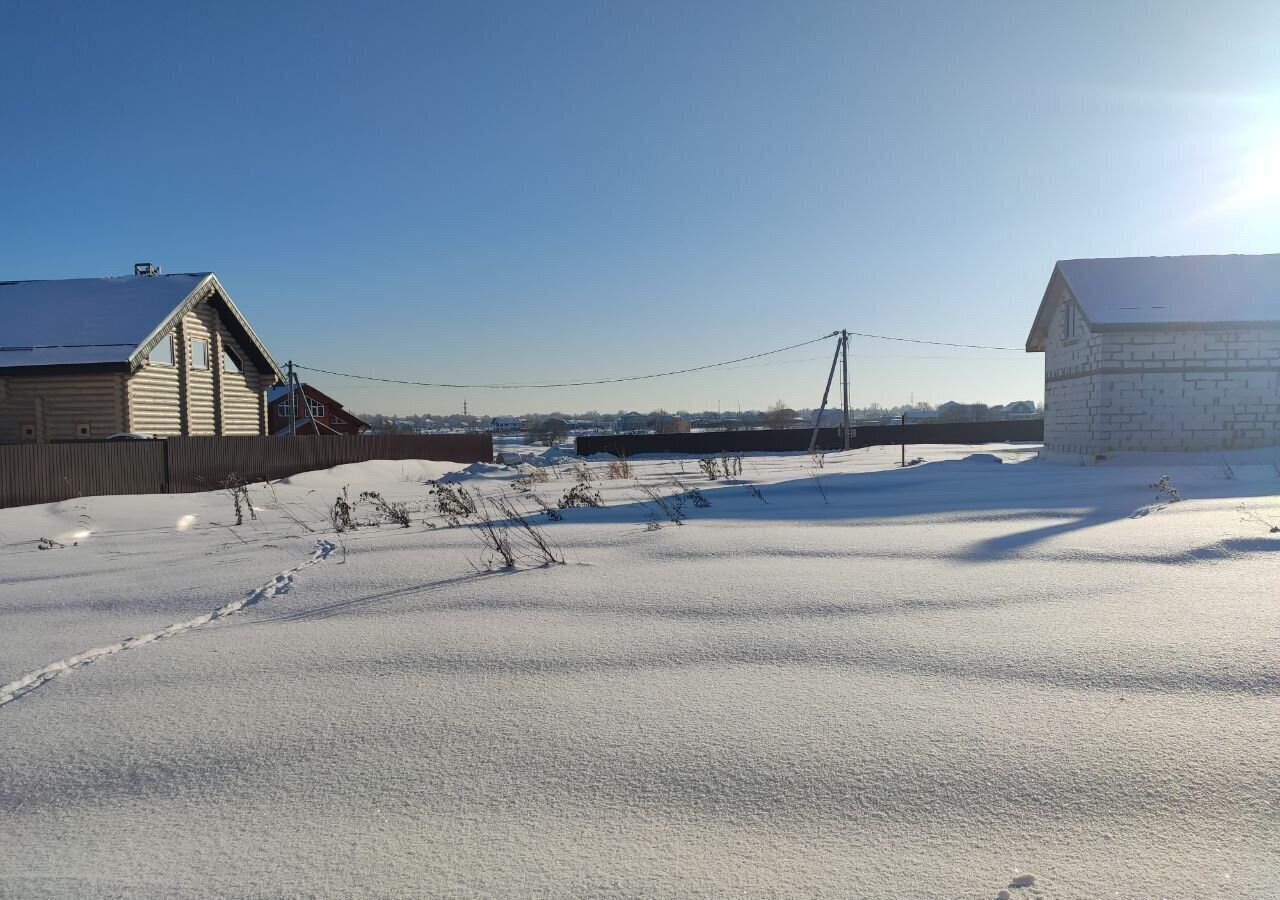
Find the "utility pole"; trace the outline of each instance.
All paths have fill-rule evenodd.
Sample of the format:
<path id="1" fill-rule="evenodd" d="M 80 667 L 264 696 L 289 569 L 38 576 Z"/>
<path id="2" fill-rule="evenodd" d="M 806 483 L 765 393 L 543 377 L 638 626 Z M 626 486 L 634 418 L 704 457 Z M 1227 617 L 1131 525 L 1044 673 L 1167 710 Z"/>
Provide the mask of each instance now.
<path id="1" fill-rule="evenodd" d="M 289 432 L 291 436 L 296 436 L 297 418 L 297 396 L 296 377 L 292 360 L 289 360 L 286 364 L 289 393 L 290 427 Z"/>
<path id="2" fill-rule="evenodd" d="M 843 363 L 842 381 L 843 387 L 843 449 L 847 451 L 850 447 L 849 398 L 849 382 L 848 357 L 849 335 L 847 330 L 842 330 L 840 345 L 842 349 Z"/>
<path id="3" fill-rule="evenodd" d="M 840 358 L 844 344 L 844 339 L 842 336 L 837 342 L 837 346 L 832 361 L 820 407 L 815 416 L 815 420 L 809 448 L 811 454 L 815 452 L 817 440 L 823 414 L 826 407 L 837 364 Z M 847 423 L 847 411 L 846 413 L 846 425 Z"/>
<path id="4" fill-rule="evenodd" d="M 468 400 L 464 399 L 463 404 L 463 412 L 464 418 L 468 414 L 467 401 Z"/>

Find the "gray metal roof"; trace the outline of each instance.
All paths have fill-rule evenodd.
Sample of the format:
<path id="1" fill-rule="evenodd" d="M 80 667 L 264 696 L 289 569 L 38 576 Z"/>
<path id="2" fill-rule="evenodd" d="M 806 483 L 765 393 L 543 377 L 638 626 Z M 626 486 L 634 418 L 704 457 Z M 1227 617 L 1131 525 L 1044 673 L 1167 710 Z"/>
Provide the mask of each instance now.
<path id="1" fill-rule="evenodd" d="M 1131 327 L 1183 326 L 1192 328 L 1212 324 L 1280 322 L 1280 254 L 1079 259 L 1057 262 L 1027 342 L 1027 350 L 1042 350 L 1057 298 L 1054 285 L 1065 283 L 1091 327 L 1115 330 Z"/>

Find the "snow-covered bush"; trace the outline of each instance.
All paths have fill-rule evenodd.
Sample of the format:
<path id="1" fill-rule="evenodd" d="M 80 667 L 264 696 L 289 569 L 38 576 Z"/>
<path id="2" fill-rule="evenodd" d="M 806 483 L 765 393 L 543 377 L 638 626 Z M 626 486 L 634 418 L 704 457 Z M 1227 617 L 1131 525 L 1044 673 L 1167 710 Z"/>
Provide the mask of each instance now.
<path id="1" fill-rule="evenodd" d="M 359 499 L 372 505 L 376 511 L 388 519 L 404 528 L 410 527 L 411 519 L 408 505 L 402 502 L 387 501 L 378 491 L 364 491 L 359 495 Z"/>
<path id="2" fill-rule="evenodd" d="M 332 529 L 339 534 L 352 530 L 357 527 L 352 517 L 352 506 L 349 500 L 348 487 L 344 485 L 341 495 L 337 496 L 333 504 L 328 511 L 329 518 Z"/>
<path id="3" fill-rule="evenodd" d="M 651 486 L 637 482 L 637 487 L 673 524 L 681 525 L 685 516 L 683 511 L 686 500 L 684 493 L 669 497 L 665 497 L 657 490 Z"/>
<path id="4" fill-rule="evenodd" d="M 504 568 L 514 568 L 516 560 L 515 553 L 505 527 L 491 520 L 486 518 L 472 525 L 472 533 L 476 535 L 484 547 L 501 560 Z M 486 565 L 492 566 L 492 559 L 488 559 Z"/>
<path id="5" fill-rule="evenodd" d="M 429 492 L 434 498 L 439 515 L 451 526 L 456 526 L 464 520 L 474 517 L 478 511 L 475 498 L 462 486 L 439 481 L 434 481 Z"/>
<path id="6" fill-rule="evenodd" d="M 531 491 L 534 484 L 546 483 L 551 480 L 551 474 L 546 469 L 538 467 L 528 467 L 522 470 L 522 474 L 512 481 L 513 489 L 523 492 Z"/>
<path id="7" fill-rule="evenodd" d="M 511 501 L 505 498 L 490 500 L 490 506 L 506 519 L 500 525 L 508 531 L 508 542 L 510 547 L 532 557 L 533 561 L 539 564 L 564 563 L 563 557 L 555 548 L 542 529 L 524 516 Z"/>
<path id="8" fill-rule="evenodd" d="M 1172 483 L 1169 474 L 1164 474 L 1158 480 L 1149 486 L 1158 490 L 1168 502 L 1179 502 L 1182 498 L 1178 490 Z"/>
<path id="9" fill-rule="evenodd" d="M 233 508 L 237 526 L 243 525 L 245 508 L 247 508 L 252 519 L 257 520 L 256 512 L 249 498 L 247 488 L 247 482 L 239 475 L 231 473 L 222 481 L 221 486 L 224 492 L 229 495 L 233 503 Z"/>
<path id="10" fill-rule="evenodd" d="M 685 499 L 689 500 L 697 508 L 708 508 L 712 505 L 709 499 L 696 487 L 687 487 L 677 479 L 674 483 Z"/>
<path id="11" fill-rule="evenodd" d="M 625 454 L 620 452 L 618 459 L 609 462 L 607 469 L 607 477 L 611 479 L 629 479 L 633 477 L 633 471 L 629 462 Z"/>
<path id="12" fill-rule="evenodd" d="M 603 501 L 599 492 L 591 489 L 590 482 L 575 484 L 564 494 L 558 504 L 560 509 L 564 509 L 584 507 L 598 508 L 603 506 Z"/>
<path id="13" fill-rule="evenodd" d="M 561 521 L 563 517 L 560 511 L 556 508 L 549 505 L 540 497 L 536 494 L 531 492 L 527 495 L 546 517 L 550 521 Z"/>

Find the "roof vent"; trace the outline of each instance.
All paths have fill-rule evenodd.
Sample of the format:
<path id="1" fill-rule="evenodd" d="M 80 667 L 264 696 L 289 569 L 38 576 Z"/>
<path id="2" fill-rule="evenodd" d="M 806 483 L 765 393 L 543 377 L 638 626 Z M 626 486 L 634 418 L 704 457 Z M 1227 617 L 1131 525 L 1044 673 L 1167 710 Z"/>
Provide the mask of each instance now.
<path id="1" fill-rule="evenodd" d="M 161 267 L 149 262 L 140 262 L 134 264 L 134 272 L 135 276 L 153 276 L 161 274 Z"/>

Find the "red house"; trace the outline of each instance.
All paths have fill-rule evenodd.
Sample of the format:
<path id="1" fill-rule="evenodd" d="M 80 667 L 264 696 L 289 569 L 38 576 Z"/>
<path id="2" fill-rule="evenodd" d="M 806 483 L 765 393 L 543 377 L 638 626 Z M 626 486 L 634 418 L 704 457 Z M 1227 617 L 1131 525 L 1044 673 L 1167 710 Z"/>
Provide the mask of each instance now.
<path id="1" fill-rule="evenodd" d="M 346 410 L 337 401 L 310 385 L 303 383 L 295 393 L 299 403 L 296 420 L 296 435 L 358 435 L 370 430 L 370 425 Z M 267 399 L 270 434 L 278 436 L 290 434 L 292 400 L 288 386 L 277 386 L 268 393 Z"/>

